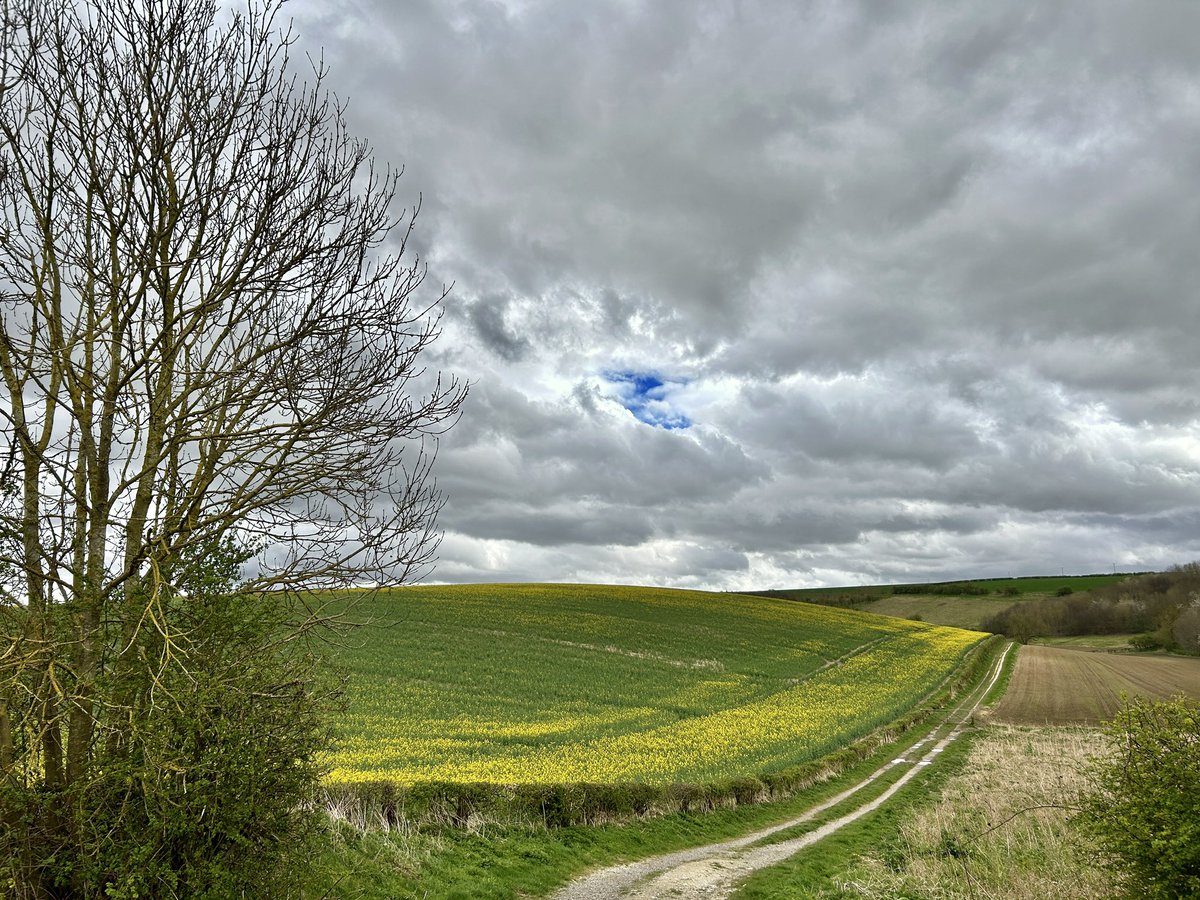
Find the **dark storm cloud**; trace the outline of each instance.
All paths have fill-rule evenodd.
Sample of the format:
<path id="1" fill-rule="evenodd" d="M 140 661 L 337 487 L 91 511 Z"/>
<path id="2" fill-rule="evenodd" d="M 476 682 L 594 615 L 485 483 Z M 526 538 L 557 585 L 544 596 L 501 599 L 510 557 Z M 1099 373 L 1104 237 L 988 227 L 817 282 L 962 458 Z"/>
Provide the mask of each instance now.
<path id="1" fill-rule="evenodd" d="M 305 49 L 323 45 L 335 90 L 351 98 L 350 121 L 382 158 L 406 165 L 400 198 L 424 203 L 413 242 L 438 281 L 456 283 L 435 361 L 476 383 L 464 420 L 443 442 L 438 478 L 450 497 L 439 578 L 584 579 L 723 586 L 981 574 L 1168 565 L 1200 550 L 1183 523 L 1200 515 L 1200 256 L 1193 247 L 1200 228 L 1200 6 L 1169 1 L 1032 4 L 633 0 L 392 0 L 290 3 Z M 662 378 L 658 412 L 690 428 L 667 431 L 612 379 L 621 372 Z"/>
<path id="2" fill-rule="evenodd" d="M 505 320 L 505 314 L 510 301 L 506 297 L 495 295 L 478 299 L 467 307 L 467 315 L 480 341 L 496 355 L 509 362 L 519 361 L 531 350 L 531 343 L 528 338 L 511 330 Z"/>

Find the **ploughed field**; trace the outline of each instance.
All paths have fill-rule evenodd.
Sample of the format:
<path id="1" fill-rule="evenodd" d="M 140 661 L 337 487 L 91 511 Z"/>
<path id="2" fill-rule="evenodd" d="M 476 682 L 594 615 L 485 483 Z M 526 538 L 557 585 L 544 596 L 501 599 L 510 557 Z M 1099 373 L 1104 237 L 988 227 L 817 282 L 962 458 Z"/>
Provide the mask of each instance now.
<path id="1" fill-rule="evenodd" d="M 1027 725 L 1096 723 L 1112 718 L 1119 708 L 1122 693 L 1160 699 L 1180 693 L 1200 697 L 1200 658 L 1134 655 L 1029 645 L 1021 648 L 1016 665 L 1004 696 L 994 709 L 991 718 L 998 721 Z"/>
<path id="2" fill-rule="evenodd" d="M 666 589 L 572 585 L 471 585 L 406 588 L 364 596 L 349 618 L 375 622 L 352 633 L 336 655 L 351 674 L 341 739 L 329 759 L 333 784 L 381 779 L 403 784 L 437 781 L 506 784 L 593 782 L 696 783 L 777 771 L 824 754 L 901 715 L 935 688 L 984 634 L 779 599 Z"/>

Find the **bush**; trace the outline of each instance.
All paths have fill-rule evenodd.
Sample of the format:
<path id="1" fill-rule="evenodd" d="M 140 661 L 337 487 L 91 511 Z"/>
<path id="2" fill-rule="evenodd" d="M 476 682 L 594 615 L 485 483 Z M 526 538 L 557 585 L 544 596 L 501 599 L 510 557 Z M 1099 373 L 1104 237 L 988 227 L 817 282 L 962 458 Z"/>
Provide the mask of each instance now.
<path id="1" fill-rule="evenodd" d="M 1200 606 L 1191 605 L 1181 611 L 1171 627 L 1171 634 L 1175 644 L 1183 651 L 1193 653 L 1200 652 Z"/>
<path id="2" fill-rule="evenodd" d="M 156 678 L 148 682 L 137 673 L 104 684 L 104 702 L 130 701 L 132 709 L 127 727 L 106 729 L 87 777 L 62 789 L 50 789 L 31 772 L 0 787 L 0 886 L 4 896 L 95 898 L 197 898 L 270 897 L 280 893 L 281 871 L 292 864 L 318 822 L 314 801 L 321 771 L 317 755 L 329 741 L 325 720 L 332 693 L 316 691 L 315 659 L 298 640 L 279 641 L 289 613 L 281 598 L 270 595 L 201 594 L 164 600 L 165 611 L 178 626 L 170 646 L 157 629 L 143 629 L 137 638 L 140 657 L 165 660 Z"/>
<path id="3" fill-rule="evenodd" d="M 1113 755 L 1093 761 L 1090 773 L 1094 788 L 1084 799 L 1077 821 L 1095 838 L 1132 896 L 1156 898 L 1200 897 L 1200 702 L 1180 696 L 1168 702 L 1153 702 L 1138 698 L 1127 700 L 1107 729 L 1114 742 Z"/>
<path id="4" fill-rule="evenodd" d="M 1153 634 L 1141 634 L 1130 638 L 1129 643 L 1131 648 L 1136 651 L 1149 651 L 1161 649 L 1162 645 L 1161 641 Z"/>

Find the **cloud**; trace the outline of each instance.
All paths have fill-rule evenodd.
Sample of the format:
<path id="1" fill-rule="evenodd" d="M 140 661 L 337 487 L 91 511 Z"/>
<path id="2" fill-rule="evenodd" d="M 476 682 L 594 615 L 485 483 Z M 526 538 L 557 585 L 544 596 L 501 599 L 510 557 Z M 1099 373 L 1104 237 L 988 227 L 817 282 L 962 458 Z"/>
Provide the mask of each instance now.
<path id="1" fill-rule="evenodd" d="M 466 314 L 478 338 L 484 346 L 501 359 L 510 362 L 517 362 L 524 358 L 532 349 L 532 344 L 529 338 L 512 330 L 504 318 L 510 301 L 507 297 L 494 295 L 489 297 L 479 298 L 466 307 Z"/>
<path id="2" fill-rule="evenodd" d="M 1001 4 L 638 0 L 297 1 L 289 5 L 305 50 L 323 46 L 333 89 L 350 98 L 349 121 L 382 158 L 406 166 L 399 200 L 423 205 L 412 243 L 438 283 L 454 282 L 442 342 L 429 359 L 476 384 L 462 423 L 443 440 L 437 474 L 448 495 L 440 579 L 582 579 L 721 587 L 1144 567 L 1187 561 L 1200 549 L 1185 526 L 1200 512 L 1199 256 L 1193 246 L 1200 220 L 1200 51 L 1194 43 L 1200 12 L 1181 2 Z"/>

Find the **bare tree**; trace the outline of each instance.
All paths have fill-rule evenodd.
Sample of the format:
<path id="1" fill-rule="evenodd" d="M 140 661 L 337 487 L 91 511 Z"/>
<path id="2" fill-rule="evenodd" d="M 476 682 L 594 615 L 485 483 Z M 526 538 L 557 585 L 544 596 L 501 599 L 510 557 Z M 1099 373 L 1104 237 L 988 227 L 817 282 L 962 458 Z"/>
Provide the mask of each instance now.
<path id="1" fill-rule="evenodd" d="M 394 218 L 390 211 L 399 172 L 375 167 L 368 146 L 347 133 L 341 104 L 326 91 L 322 63 L 289 59 L 292 38 L 276 0 L 229 15 L 210 0 L 5 0 L 0 35 L 0 420 L 0 771 L 7 783 L 35 781 L 54 792 L 87 778 L 99 745 L 111 750 L 125 740 L 136 698 L 105 687 L 133 671 L 153 673 L 185 658 L 187 635 L 171 616 L 198 564 L 233 545 L 252 548 L 245 590 L 286 589 L 297 593 L 355 583 L 399 584 L 423 568 L 437 545 L 434 518 L 441 501 L 429 473 L 437 434 L 454 423 L 465 388 L 422 369 L 422 354 L 437 336 L 443 290 L 420 291 L 426 270 L 404 252 L 416 209 Z M 137 658 L 138 635 L 148 629 L 162 637 L 156 659 Z"/>

